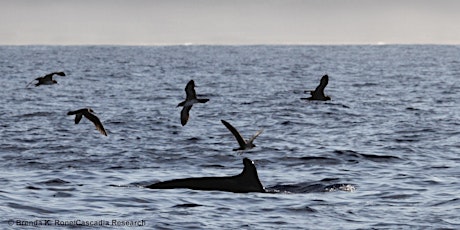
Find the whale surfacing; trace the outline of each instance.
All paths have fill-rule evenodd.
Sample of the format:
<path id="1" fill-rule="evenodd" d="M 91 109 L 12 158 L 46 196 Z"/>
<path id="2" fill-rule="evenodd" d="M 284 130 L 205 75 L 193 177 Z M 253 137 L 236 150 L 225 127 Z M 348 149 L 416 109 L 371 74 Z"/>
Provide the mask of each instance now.
<path id="1" fill-rule="evenodd" d="M 147 188 L 154 189 L 184 189 L 201 190 L 212 191 L 210 190 L 224 191 L 238 193 L 261 192 L 266 192 L 259 179 L 256 168 L 253 162 L 249 158 L 244 158 L 243 161 L 244 166 L 243 171 L 239 174 L 234 176 L 224 177 L 209 177 L 189 178 L 177 179 L 168 181 L 160 182 L 146 186 Z"/>

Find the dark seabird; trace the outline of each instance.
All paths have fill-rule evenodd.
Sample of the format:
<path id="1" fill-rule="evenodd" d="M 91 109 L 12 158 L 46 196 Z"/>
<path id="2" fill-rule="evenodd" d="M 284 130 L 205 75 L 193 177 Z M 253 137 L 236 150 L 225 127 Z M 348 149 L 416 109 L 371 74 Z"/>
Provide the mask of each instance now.
<path id="1" fill-rule="evenodd" d="M 39 77 L 30 82 L 26 87 L 28 87 L 33 81 L 37 80 L 39 82 L 35 84 L 36 87 L 40 85 L 48 85 L 57 84 L 57 81 L 52 78 L 54 74 L 61 76 L 66 76 L 64 72 L 55 72 L 48 74 L 42 77 Z"/>
<path id="2" fill-rule="evenodd" d="M 66 114 L 69 115 L 76 115 L 75 118 L 75 124 L 78 124 L 82 118 L 82 116 L 84 116 L 89 120 L 94 123 L 94 124 L 99 132 L 104 135 L 107 136 L 107 133 L 98 117 L 91 113 L 95 113 L 94 112 L 92 109 L 88 108 L 85 108 L 74 111 L 70 111 Z"/>
<path id="3" fill-rule="evenodd" d="M 220 120 L 234 136 L 236 139 L 239 145 L 239 148 L 232 149 L 234 150 L 232 151 L 247 150 L 251 149 L 256 146 L 253 142 L 258 136 L 262 133 L 263 129 L 260 130 L 255 133 L 250 139 L 246 141 L 238 131 L 230 124 L 224 120 Z"/>
<path id="4" fill-rule="evenodd" d="M 320 83 L 314 91 L 310 91 L 311 97 L 307 98 L 302 98 L 300 99 L 313 100 L 317 100 L 324 101 L 331 100 L 331 98 L 330 97 L 325 95 L 324 92 L 324 90 L 328 83 L 328 75 L 325 75 L 321 78 Z"/>
<path id="5" fill-rule="evenodd" d="M 186 100 L 178 104 L 178 107 L 183 105 L 183 109 L 181 111 L 181 123 L 183 127 L 187 122 L 189 117 L 189 112 L 193 105 L 193 104 L 198 103 L 205 103 L 210 100 L 208 99 L 201 99 L 197 98 L 196 94 L 195 89 L 194 90 L 195 85 L 193 80 L 190 80 L 186 86 L 185 88 L 186 96 Z"/>

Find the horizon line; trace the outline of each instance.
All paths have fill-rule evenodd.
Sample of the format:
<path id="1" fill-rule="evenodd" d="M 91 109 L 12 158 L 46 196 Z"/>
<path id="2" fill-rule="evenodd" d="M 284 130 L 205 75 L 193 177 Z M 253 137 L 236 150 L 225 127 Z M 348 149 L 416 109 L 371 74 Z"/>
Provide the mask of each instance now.
<path id="1" fill-rule="evenodd" d="M 184 43 L 22 43 L 18 44 L 4 43 L 5 44 L 0 43 L 0 46 L 350 46 L 355 45 L 360 46 L 368 46 L 403 45 L 424 45 L 455 46 L 460 45 L 460 43 L 425 43 L 421 42 L 407 43 L 403 42 L 399 43 L 373 42 L 365 43 L 352 43 L 354 42 L 346 43 L 348 42 L 340 43 L 200 43 L 186 42 Z"/>

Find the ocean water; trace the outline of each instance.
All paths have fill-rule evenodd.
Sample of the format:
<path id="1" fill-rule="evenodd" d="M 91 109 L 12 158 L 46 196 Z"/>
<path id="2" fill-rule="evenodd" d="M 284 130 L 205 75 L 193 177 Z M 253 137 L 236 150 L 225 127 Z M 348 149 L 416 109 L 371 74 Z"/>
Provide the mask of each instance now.
<path id="1" fill-rule="evenodd" d="M 443 229 L 460 229 L 460 46 L 412 45 L 347 46 L 191 46 L 0 46 L 0 72 L 3 76 L 0 112 L 0 229 L 53 228 L 188 229 Z M 235 175 L 241 173 L 244 156 L 255 162 L 262 185 L 280 192 L 242 194 L 217 191 L 197 191 L 185 189 L 153 190 L 143 187 L 153 183 L 176 178 Z M 180 125 L 180 107 L 175 106 L 185 98 L 184 86 L 191 79 L 195 80 L 197 96 L 211 99 L 205 104 L 193 105 L 187 126 Z M 264 131 L 255 141 L 257 147 L 240 155 L 232 150 L 238 145 L 230 132 L 221 124 L 221 118 L 231 123 L 247 138 L 263 127 Z M 77 126 L 66 112 L 90 106 L 105 126 L 109 136 L 102 136 L 89 121 L 84 118 Z M 315 88 L 323 74 L 329 74 L 329 84 L 324 92 L 333 99 L 327 102 L 301 101 L 308 91 Z M 60 84 L 35 87 L 26 85 L 35 78 L 55 71 L 65 71 L 66 77 L 54 77 Z M 330 189 L 336 185 L 346 185 L 348 189 Z"/>

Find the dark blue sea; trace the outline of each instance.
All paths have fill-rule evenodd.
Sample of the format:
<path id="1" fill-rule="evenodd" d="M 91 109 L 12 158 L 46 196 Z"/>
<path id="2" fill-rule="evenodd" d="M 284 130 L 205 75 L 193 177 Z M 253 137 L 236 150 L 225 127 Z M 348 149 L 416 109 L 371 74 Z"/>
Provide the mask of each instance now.
<path id="1" fill-rule="evenodd" d="M 192 46 L 0 46 L 0 72 L 3 78 L 0 94 L 0 229 L 42 228 L 199 229 L 460 229 L 460 46 L 421 45 L 293 46 Z M 219 191 L 199 191 L 186 189 L 156 190 L 145 188 L 149 184 L 177 178 L 238 175 L 242 170 L 244 156 L 254 161 L 262 184 L 276 192 L 266 193 L 235 193 Z M 195 81 L 197 96 L 210 99 L 208 103 L 193 105 L 187 125 L 181 126 L 179 104 L 185 97 L 185 86 L 191 78 Z M 255 141 L 256 147 L 241 154 L 231 150 L 239 146 L 220 119 L 228 121 L 247 138 L 263 127 L 264 131 Z M 102 136 L 90 121 L 84 118 L 77 126 L 67 112 L 90 106 L 105 126 L 109 136 Z M 323 102 L 300 100 L 318 85 L 321 75 L 329 75 L 329 83 L 325 91 L 333 100 Z M 34 79 L 54 71 L 64 71 L 66 76 L 57 76 L 58 85 L 25 86 Z"/>

